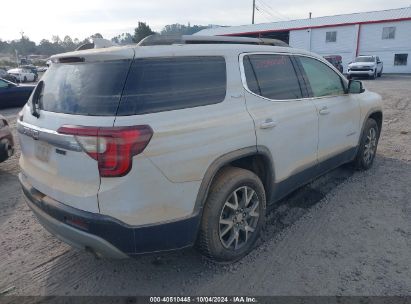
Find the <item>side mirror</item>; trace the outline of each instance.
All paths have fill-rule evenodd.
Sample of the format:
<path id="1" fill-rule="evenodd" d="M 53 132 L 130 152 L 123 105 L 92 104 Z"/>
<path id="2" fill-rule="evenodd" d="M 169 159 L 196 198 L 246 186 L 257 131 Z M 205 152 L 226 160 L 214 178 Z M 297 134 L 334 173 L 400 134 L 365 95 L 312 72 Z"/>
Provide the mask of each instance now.
<path id="1" fill-rule="evenodd" d="M 350 80 L 348 86 L 348 93 L 351 94 L 360 94 L 364 92 L 365 90 L 361 81 L 357 80 Z"/>

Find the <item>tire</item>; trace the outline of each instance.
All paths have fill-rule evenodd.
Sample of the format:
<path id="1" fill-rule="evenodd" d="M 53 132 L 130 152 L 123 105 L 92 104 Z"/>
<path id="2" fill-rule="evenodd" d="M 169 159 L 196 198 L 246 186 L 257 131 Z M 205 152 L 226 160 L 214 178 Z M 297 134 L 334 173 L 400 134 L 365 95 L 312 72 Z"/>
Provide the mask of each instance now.
<path id="1" fill-rule="evenodd" d="M 378 77 L 381 77 L 383 72 L 383 70 L 381 70 L 381 71 L 378 75 Z"/>
<path id="2" fill-rule="evenodd" d="M 12 156 L 14 152 L 14 151 L 9 140 L 6 138 L 2 138 L 4 139 L 0 140 L 0 162 L 2 162 L 6 160 Z"/>
<path id="3" fill-rule="evenodd" d="M 266 201 L 265 191 L 262 183 L 258 176 L 252 172 L 244 169 L 232 167 L 228 167 L 223 169 L 219 172 L 210 188 L 203 212 L 199 233 L 196 244 L 197 249 L 203 254 L 209 258 L 221 262 L 232 262 L 240 259 L 249 253 L 253 248 L 256 241 L 259 237 L 260 232 L 265 223 Z M 248 203 L 241 198 L 249 197 Z M 237 204 L 235 204 L 235 197 L 237 197 Z"/>
<path id="4" fill-rule="evenodd" d="M 352 79 L 352 76 L 348 75 L 347 74 L 347 79 L 350 80 Z"/>
<path id="5" fill-rule="evenodd" d="M 375 80 L 377 77 L 377 70 L 375 70 L 373 76 L 372 74 L 371 79 Z"/>
<path id="6" fill-rule="evenodd" d="M 24 75 L 23 83 L 26 83 L 27 81 L 26 75 L 25 77 Z"/>
<path id="7" fill-rule="evenodd" d="M 367 170 L 371 168 L 373 164 L 377 150 L 378 143 L 380 134 L 380 131 L 376 122 L 374 119 L 368 119 L 365 124 L 363 132 L 361 136 L 360 144 L 358 150 L 356 157 L 354 161 L 354 166 L 359 170 Z"/>

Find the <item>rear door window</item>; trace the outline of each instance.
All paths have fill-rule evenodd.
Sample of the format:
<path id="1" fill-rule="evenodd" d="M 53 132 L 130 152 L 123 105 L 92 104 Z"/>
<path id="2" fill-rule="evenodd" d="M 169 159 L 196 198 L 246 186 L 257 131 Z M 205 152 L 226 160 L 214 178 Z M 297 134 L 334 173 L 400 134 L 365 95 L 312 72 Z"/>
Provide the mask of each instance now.
<path id="1" fill-rule="evenodd" d="M 131 60 L 118 60 L 114 61 L 92 62 L 63 64 L 54 62 L 42 78 L 43 88 L 39 102 L 40 108 L 46 111 L 61 113 L 80 115 L 105 116 L 115 116 L 131 62 Z"/>
<path id="2" fill-rule="evenodd" d="M 243 62 L 245 75 L 248 88 L 251 92 L 264 97 L 275 100 L 282 100 L 299 99 L 303 97 L 298 77 L 294 65 L 290 56 L 278 54 L 257 54 L 253 55 L 247 55 L 243 57 Z"/>
<path id="3" fill-rule="evenodd" d="M 135 59 L 131 67 L 120 105 L 118 115 L 130 115 L 151 113 L 209 105 L 221 102 L 225 99 L 227 78 L 226 75 L 226 65 L 224 57 L 214 56 L 206 56 L 192 57 L 145 58 Z"/>

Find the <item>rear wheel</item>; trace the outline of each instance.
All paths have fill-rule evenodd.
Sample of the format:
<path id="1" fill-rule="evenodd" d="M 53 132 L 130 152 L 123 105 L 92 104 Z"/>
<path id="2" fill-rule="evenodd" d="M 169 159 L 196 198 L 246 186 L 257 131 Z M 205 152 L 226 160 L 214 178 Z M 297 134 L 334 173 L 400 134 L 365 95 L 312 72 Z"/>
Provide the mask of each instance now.
<path id="1" fill-rule="evenodd" d="M 356 158 L 354 161 L 356 168 L 362 170 L 368 170 L 372 166 L 377 150 L 378 143 L 380 132 L 377 124 L 374 119 L 368 119 L 366 122 L 361 139 Z"/>
<path id="2" fill-rule="evenodd" d="M 210 189 L 203 213 L 199 236 L 197 242 L 197 246 L 202 253 L 208 257 L 218 261 L 234 261 L 241 258 L 250 252 L 258 238 L 265 221 L 266 201 L 264 188 L 260 180 L 257 175 L 250 171 L 238 168 L 229 167 L 222 170 L 217 176 Z"/>
<path id="3" fill-rule="evenodd" d="M 23 81 L 24 83 L 27 82 L 27 79 L 25 75 Z"/>
<path id="4" fill-rule="evenodd" d="M 7 138 L 5 138 L 0 141 L 0 162 L 5 160 L 11 157 L 12 156 L 14 151 L 12 146 L 10 142 Z"/>

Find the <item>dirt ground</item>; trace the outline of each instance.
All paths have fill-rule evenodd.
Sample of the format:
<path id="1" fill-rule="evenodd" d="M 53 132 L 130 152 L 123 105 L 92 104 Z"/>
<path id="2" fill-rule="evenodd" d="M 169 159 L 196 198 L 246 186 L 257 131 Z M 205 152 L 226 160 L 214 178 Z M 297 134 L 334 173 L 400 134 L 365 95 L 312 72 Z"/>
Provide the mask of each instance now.
<path id="1" fill-rule="evenodd" d="M 382 136 L 374 167 L 366 172 L 355 172 L 346 166 L 335 170 L 297 191 L 269 212 L 267 228 L 259 245 L 253 252 L 241 261 L 231 265 L 216 265 L 203 258 L 193 249 L 159 257 L 147 256 L 126 260 L 98 260 L 89 253 L 76 251 L 53 237 L 40 226 L 22 198 L 17 178 L 19 153 L 0 165 L 0 291 L 12 295 L 363 295 L 411 295 L 411 76 L 384 76 L 374 81 L 364 81 L 366 87 L 381 94 L 384 99 L 384 119 Z M 16 108 L 0 112 L 8 115 L 14 127 Z"/>

